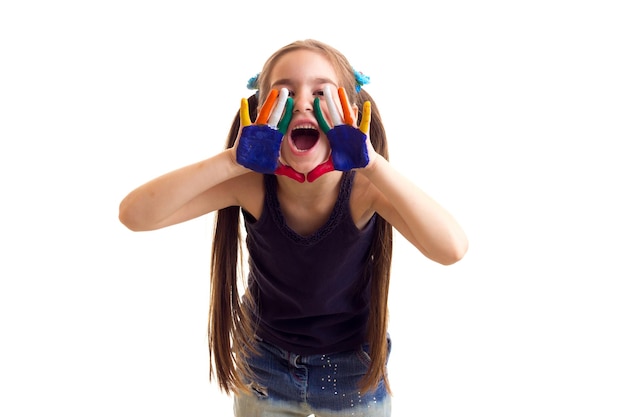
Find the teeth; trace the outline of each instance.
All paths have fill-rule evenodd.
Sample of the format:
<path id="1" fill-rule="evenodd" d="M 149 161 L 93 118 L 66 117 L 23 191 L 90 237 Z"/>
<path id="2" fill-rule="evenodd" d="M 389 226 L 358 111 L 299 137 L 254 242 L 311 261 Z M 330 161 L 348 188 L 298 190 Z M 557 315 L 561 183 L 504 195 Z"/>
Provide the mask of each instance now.
<path id="1" fill-rule="evenodd" d="M 301 125 L 297 125 L 292 128 L 293 129 L 316 129 L 316 127 L 311 124 L 303 124 Z"/>

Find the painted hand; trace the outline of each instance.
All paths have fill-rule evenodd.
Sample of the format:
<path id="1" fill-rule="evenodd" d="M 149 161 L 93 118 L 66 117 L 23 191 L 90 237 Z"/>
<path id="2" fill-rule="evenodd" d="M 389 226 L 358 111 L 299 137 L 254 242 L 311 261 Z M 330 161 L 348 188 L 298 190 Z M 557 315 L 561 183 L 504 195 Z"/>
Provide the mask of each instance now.
<path id="1" fill-rule="evenodd" d="M 328 124 L 323 116 L 318 97 L 314 102 L 314 113 L 320 127 L 329 139 L 331 151 L 329 159 L 312 170 L 307 176 L 307 181 L 312 182 L 324 174 L 335 170 L 342 171 L 349 171 L 356 168 L 362 168 L 368 165 L 369 157 L 367 141 L 371 116 L 371 103 L 368 101 L 364 103 L 361 122 L 358 129 L 353 126 L 354 122 L 351 113 L 345 89 L 341 86 L 338 91 L 343 111 L 343 122 L 332 97 L 332 92 L 329 85 L 324 88 L 324 95 L 333 125 L 332 129 Z"/>
<path id="2" fill-rule="evenodd" d="M 304 175 L 280 163 L 280 148 L 283 137 L 287 129 L 292 116 L 293 106 L 293 101 L 289 96 L 288 89 L 282 88 L 279 94 L 278 90 L 272 90 L 260 110 L 254 124 L 251 123 L 247 98 L 242 99 L 240 110 L 240 120 L 242 128 L 236 151 L 236 159 L 239 164 L 256 172 L 267 174 L 285 175 L 299 182 L 304 182 Z"/>

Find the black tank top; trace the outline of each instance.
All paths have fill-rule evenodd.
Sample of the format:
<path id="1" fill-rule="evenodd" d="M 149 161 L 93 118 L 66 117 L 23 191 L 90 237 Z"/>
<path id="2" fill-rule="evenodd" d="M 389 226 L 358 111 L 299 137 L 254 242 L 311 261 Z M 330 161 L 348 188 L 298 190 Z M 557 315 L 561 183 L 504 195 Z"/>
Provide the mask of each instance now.
<path id="1" fill-rule="evenodd" d="M 343 173 L 338 198 L 327 222 L 312 235 L 303 236 L 295 232 L 286 224 L 277 196 L 277 183 L 275 175 L 264 175 L 265 200 L 262 214 L 258 220 L 243 210 L 247 235 L 246 240 L 249 256 L 249 291 L 255 302 L 256 310 L 253 314 L 258 324 L 257 334 L 263 339 L 284 349 L 302 355 L 331 353 L 356 348 L 365 341 L 370 297 L 371 265 L 369 254 L 374 232 L 375 215 L 362 230 L 358 229 L 352 219 L 349 202 L 355 172 Z"/>

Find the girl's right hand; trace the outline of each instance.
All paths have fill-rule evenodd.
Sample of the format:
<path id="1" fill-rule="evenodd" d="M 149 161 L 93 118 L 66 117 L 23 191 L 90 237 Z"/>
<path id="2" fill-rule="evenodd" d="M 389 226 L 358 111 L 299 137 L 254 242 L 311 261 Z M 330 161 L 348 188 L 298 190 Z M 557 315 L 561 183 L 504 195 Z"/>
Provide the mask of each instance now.
<path id="1" fill-rule="evenodd" d="M 281 142 L 291 120 L 293 108 L 293 99 L 289 97 L 289 91 L 284 87 L 279 93 L 277 89 L 272 90 L 260 110 L 254 124 L 251 123 L 247 98 L 242 98 L 240 112 L 241 133 L 236 143 L 236 161 L 241 165 L 258 173 L 286 175 L 300 182 L 304 182 L 304 175 L 293 170 L 281 164 L 279 160 Z"/>

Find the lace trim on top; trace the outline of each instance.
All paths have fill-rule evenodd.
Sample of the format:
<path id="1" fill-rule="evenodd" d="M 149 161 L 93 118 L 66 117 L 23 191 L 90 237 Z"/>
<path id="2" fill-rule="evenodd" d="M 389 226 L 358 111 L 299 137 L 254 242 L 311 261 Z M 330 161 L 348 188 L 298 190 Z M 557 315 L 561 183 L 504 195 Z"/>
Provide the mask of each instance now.
<path id="1" fill-rule="evenodd" d="M 343 172 L 341 181 L 339 195 L 329 218 L 323 226 L 311 235 L 304 236 L 296 232 L 288 226 L 280 206 L 277 195 L 277 181 L 275 175 L 265 175 L 266 201 L 266 206 L 269 210 L 273 219 L 282 233 L 296 243 L 304 245 L 313 245 L 328 236 L 338 225 L 349 207 L 349 200 L 355 171 Z"/>

